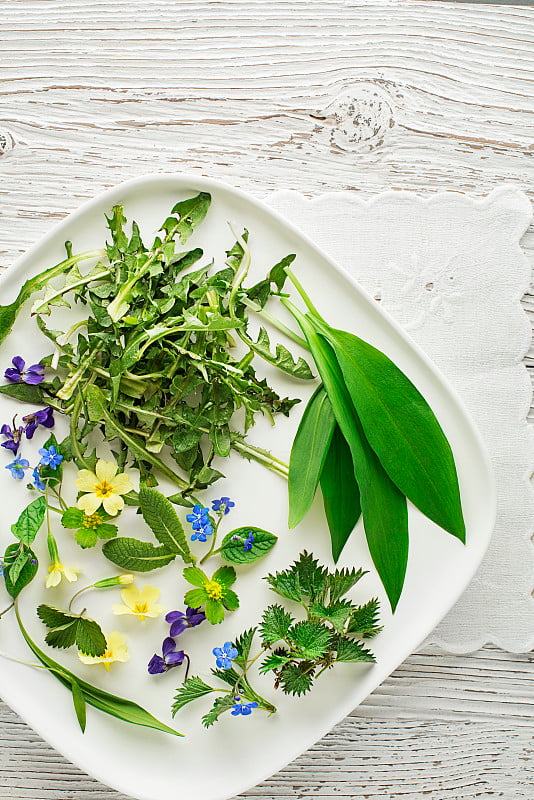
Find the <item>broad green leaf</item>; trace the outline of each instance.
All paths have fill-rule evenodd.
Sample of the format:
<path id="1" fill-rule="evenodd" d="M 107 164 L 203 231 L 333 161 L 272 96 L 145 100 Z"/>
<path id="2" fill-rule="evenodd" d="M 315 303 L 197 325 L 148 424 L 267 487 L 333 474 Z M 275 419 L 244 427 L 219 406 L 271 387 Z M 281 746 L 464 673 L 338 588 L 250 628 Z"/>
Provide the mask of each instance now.
<path id="1" fill-rule="evenodd" d="M 262 529 L 249 526 L 245 526 L 231 531 L 224 538 L 221 545 L 221 557 L 227 562 L 231 564 L 242 564 L 253 563 L 267 554 L 277 542 L 277 537 L 270 533 Z M 255 537 L 250 549 L 245 549 L 245 541 L 251 536 Z"/>
<path id="2" fill-rule="evenodd" d="M 5 565 L 4 569 L 5 585 L 7 591 L 11 597 L 16 598 L 21 591 L 31 582 L 37 573 L 38 569 L 38 562 L 35 553 L 29 548 L 22 547 L 27 557 L 15 580 L 11 579 L 9 562 L 15 558 L 20 546 L 19 544 L 13 543 L 7 547 L 4 557 L 4 561 Z"/>
<path id="3" fill-rule="evenodd" d="M 217 690 L 208 685 L 199 677 L 193 676 L 186 681 L 177 691 L 172 706 L 172 716 L 174 717 L 179 710 L 189 703 Z"/>
<path id="4" fill-rule="evenodd" d="M 41 650 L 31 638 L 23 625 L 17 606 L 15 611 L 22 634 L 27 644 L 34 654 L 66 688 L 72 691 L 72 680 L 77 683 L 87 703 L 104 712 L 118 719 L 134 724 L 151 728 L 177 736 L 183 736 L 157 719 L 143 708 L 131 701 L 104 691 L 82 680 L 56 662 Z"/>
<path id="5" fill-rule="evenodd" d="M 452 451 L 439 422 L 424 397 L 404 373 L 383 353 L 353 334 L 321 325 L 320 329 L 333 348 L 366 437 L 392 481 L 427 517 L 465 543 L 465 525 L 462 512 L 457 474 Z"/>
<path id="6" fill-rule="evenodd" d="M 229 589 L 225 589 L 222 601 L 225 608 L 230 611 L 234 611 L 238 608 L 240 604 L 239 599 L 237 595 L 233 590 Z"/>
<path id="7" fill-rule="evenodd" d="M 142 572 L 148 572 L 165 566 L 175 559 L 176 554 L 168 551 L 163 545 L 157 547 L 150 543 L 126 537 L 118 537 L 106 541 L 102 548 L 103 554 L 113 563 L 127 571 Z"/>
<path id="8" fill-rule="evenodd" d="M 101 656 L 105 653 L 107 646 L 106 639 L 99 625 L 93 620 L 83 616 L 70 613 L 57 608 L 41 604 L 37 609 L 38 617 L 51 629 L 44 640 L 53 647 L 68 648 L 75 643 L 79 651 L 90 656 Z"/>
<path id="9" fill-rule="evenodd" d="M 289 467 L 288 485 L 289 499 L 289 527 L 293 528 L 302 520 L 311 506 L 323 469 L 336 423 L 332 408 L 324 387 L 320 385 L 309 400 L 302 417 L 292 445 Z"/>
<path id="10" fill-rule="evenodd" d="M 191 552 L 183 527 L 170 501 L 158 491 L 152 488 L 142 487 L 139 493 L 139 502 L 142 514 L 145 521 L 151 529 L 158 541 L 166 548 L 167 552 L 178 555 L 187 563 L 194 563 L 194 557 Z"/>
<path id="11" fill-rule="evenodd" d="M 212 440 L 216 456 L 225 457 L 229 455 L 231 448 L 230 430 L 227 424 L 220 426 L 214 426 L 212 432 Z"/>
<path id="12" fill-rule="evenodd" d="M 207 599 L 207 595 L 204 589 L 199 588 L 195 588 L 187 591 L 184 597 L 186 604 L 192 608 L 199 608 L 205 603 Z"/>
<path id="13" fill-rule="evenodd" d="M 403 587 L 408 557 L 408 520 L 406 499 L 388 476 L 366 438 L 360 421 L 345 385 L 344 378 L 333 350 L 324 337 L 318 334 L 308 319 L 299 314 L 298 320 L 307 339 L 333 409 L 338 424 L 351 451 L 356 481 L 360 489 L 360 498 L 365 532 L 371 556 L 388 596 L 392 609 L 396 608 Z"/>
<path id="14" fill-rule="evenodd" d="M 106 652 L 107 646 L 106 639 L 99 625 L 93 620 L 81 616 L 78 621 L 76 636 L 76 645 L 79 651 L 90 656 L 102 656 Z"/>
<path id="15" fill-rule="evenodd" d="M 46 510 L 46 500 L 44 496 L 39 496 L 26 507 L 21 513 L 16 523 L 11 526 L 11 531 L 15 537 L 28 546 L 32 544 L 36 536 L 44 521 Z"/>
<path id="16" fill-rule="evenodd" d="M 83 549 L 91 548 L 95 546 L 98 540 L 98 536 L 94 530 L 90 529 L 81 528 L 75 531 L 75 540 L 78 545 Z"/>
<path id="17" fill-rule="evenodd" d="M 39 618 L 47 627 L 52 628 L 60 627 L 73 621 L 77 618 L 77 615 L 68 614 L 57 607 L 42 604 L 37 607 L 36 612 Z"/>
<path id="18" fill-rule="evenodd" d="M 208 597 L 205 603 L 205 611 L 206 617 L 211 624 L 218 624 L 222 622 L 224 618 L 224 608 L 222 602 Z M 188 602 L 187 597 L 192 593 L 186 593 L 186 602 Z"/>
<path id="19" fill-rule="evenodd" d="M 213 574 L 212 579 L 213 580 L 220 583 L 226 588 L 230 587 L 235 583 L 236 579 L 236 573 L 234 568 L 230 566 L 222 566 Z"/>
<path id="20" fill-rule="evenodd" d="M 320 484 L 323 497 L 324 508 L 331 536 L 332 557 L 336 563 L 361 514 L 360 494 L 358 485 L 355 478 L 353 461 L 350 449 L 338 425 L 336 423 L 321 473 Z"/>
<path id="21" fill-rule="evenodd" d="M 44 393 L 42 384 L 37 385 L 33 385 L 20 382 L 21 383 L 16 383 L 0 386 L 0 393 L 19 401 L 35 404 L 40 404 L 47 401 Z"/>
<path id="22" fill-rule="evenodd" d="M 204 587 L 209 580 L 208 576 L 198 567 L 186 567 L 183 571 L 183 577 L 190 583 L 195 586 L 200 588 Z"/>
<path id="23" fill-rule="evenodd" d="M 16 583 L 24 567 L 27 563 L 29 558 L 29 554 L 26 548 L 21 548 L 14 560 L 10 562 L 9 567 L 9 576 L 12 582 Z"/>

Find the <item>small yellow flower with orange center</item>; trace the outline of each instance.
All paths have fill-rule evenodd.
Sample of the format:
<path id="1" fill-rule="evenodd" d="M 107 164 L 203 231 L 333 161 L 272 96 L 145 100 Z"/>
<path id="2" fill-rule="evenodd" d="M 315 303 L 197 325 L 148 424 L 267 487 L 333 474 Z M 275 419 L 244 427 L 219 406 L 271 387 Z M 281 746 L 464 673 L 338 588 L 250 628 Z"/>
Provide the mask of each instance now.
<path id="1" fill-rule="evenodd" d="M 141 591 L 137 586 L 133 585 L 121 592 L 121 597 L 124 604 L 118 604 L 113 606 L 113 612 L 117 615 L 123 615 L 127 614 L 136 616 L 141 621 L 148 617 L 154 618 L 160 615 L 165 607 L 157 603 L 161 591 L 157 588 L 146 584 Z"/>
<path id="2" fill-rule="evenodd" d="M 204 589 L 208 597 L 209 598 L 217 601 L 222 599 L 223 595 L 223 587 L 217 581 L 211 580 L 204 584 Z"/>
<path id="3" fill-rule="evenodd" d="M 125 662 L 129 660 L 129 654 L 125 636 L 119 632 L 115 631 L 106 636 L 107 647 L 105 653 L 101 656 L 96 657 L 86 655 L 81 652 L 77 653 L 81 662 L 88 665 L 103 664 L 105 669 L 109 672 L 111 668 L 111 664 L 115 662 Z"/>
<path id="4" fill-rule="evenodd" d="M 82 492 L 87 492 L 78 499 L 77 506 L 89 516 L 93 515 L 102 504 L 107 513 L 114 516 L 124 508 L 124 501 L 121 495 L 126 494 L 134 488 L 129 476 L 125 472 L 117 474 L 118 466 L 113 462 L 99 460 L 96 465 L 95 472 L 85 469 L 79 470 L 75 485 Z"/>

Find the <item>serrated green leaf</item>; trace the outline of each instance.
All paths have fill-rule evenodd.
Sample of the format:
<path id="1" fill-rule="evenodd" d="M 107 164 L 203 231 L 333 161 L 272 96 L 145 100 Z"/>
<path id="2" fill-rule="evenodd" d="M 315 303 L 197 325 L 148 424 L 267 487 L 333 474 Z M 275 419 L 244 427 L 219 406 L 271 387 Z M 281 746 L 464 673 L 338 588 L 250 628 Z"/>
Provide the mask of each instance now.
<path id="1" fill-rule="evenodd" d="M 205 601 L 205 611 L 206 617 L 211 624 L 218 624 L 222 622 L 224 618 L 224 607 L 222 602 L 208 597 Z M 186 593 L 186 602 L 189 602 L 188 597 L 193 593 Z"/>
<path id="2" fill-rule="evenodd" d="M 202 718 L 202 722 L 204 727 L 208 728 L 216 722 L 222 714 L 230 710 L 235 703 L 234 697 L 232 693 L 216 698 L 212 707 Z"/>
<path id="3" fill-rule="evenodd" d="M 304 662 L 300 664 L 287 663 L 281 670 L 280 677 L 281 686 L 285 694 L 300 696 L 308 692 L 312 687 L 314 675 L 314 667 L 308 663 Z"/>
<path id="4" fill-rule="evenodd" d="M 103 633 L 99 625 L 94 620 L 83 617 L 79 617 L 76 632 L 76 645 L 79 651 L 85 655 L 97 657 L 103 656 L 107 648 L 106 638 Z"/>
<path id="5" fill-rule="evenodd" d="M 195 586 L 203 588 L 209 580 L 208 576 L 198 567 L 186 567 L 183 571 L 183 577 L 190 583 Z"/>
<path id="6" fill-rule="evenodd" d="M 227 588 L 224 592 L 223 599 L 222 601 L 225 608 L 230 611 L 234 611 L 239 607 L 240 603 L 239 599 L 236 593 L 232 590 Z"/>
<path id="7" fill-rule="evenodd" d="M 270 671 L 274 671 L 279 669 L 290 661 L 289 657 L 274 653 L 270 653 L 260 664 L 259 669 L 260 674 L 265 674 Z"/>
<path id="8" fill-rule="evenodd" d="M 175 217 L 173 230 L 179 237 L 181 243 L 184 244 L 194 231 L 195 227 L 203 221 L 210 206 L 211 200 L 211 195 L 206 192 L 200 192 L 197 196 L 178 202 L 173 208 L 171 213 Z"/>
<path id="9" fill-rule="evenodd" d="M 21 513 L 16 523 L 11 526 L 11 530 L 14 536 L 26 545 L 31 545 L 35 538 L 44 521 L 46 510 L 46 500 L 44 496 L 39 496 L 26 507 Z"/>
<path id="10" fill-rule="evenodd" d="M 308 608 L 313 615 L 320 617 L 322 621 L 328 622 L 333 626 L 335 630 L 339 632 L 343 631 L 344 627 L 354 610 L 353 604 L 347 600 L 341 600 L 327 606 L 322 603 L 317 603 L 313 604 Z"/>
<path id="11" fill-rule="evenodd" d="M 85 514 L 82 510 L 74 507 L 69 507 L 62 513 L 61 522 L 64 527 L 68 529 L 79 529 L 83 524 Z"/>
<path id="12" fill-rule="evenodd" d="M 237 637 L 233 643 L 238 652 L 238 656 L 234 658 L 235 663 L 244 668 L 249 657 L 252 643 L 257 629 L 254 627 L 246 630 Z"/>
<path id="13" fill-rule="evenodd" d="M 279 572 L 273 575 L 268 575 L 265 579 L 269 584 L 272 590 L 284 598 L 298 602 L 302 601 L 302 593 L 300 586 L 298 573 L 294 570 L 287 570 L 289 571 Z"/>
<path id="14" fill-rule="evenodd" d="M 277 537 L 265 530 L 250 526 L 246 526 L 240 528 L 234 529 L 225 536 L 221 544 L 221 557 L 230 564 L 242 564 L 253 563 L 268 553 L 277 542 Z M 245 550 L 244 545 L 244 541 L 248 538 L 251 533 L 254 538 L 250 549 Z"/>
<path id="15" fill-rule="evenodd" d="M 74 645 L 76 640 L 77 620 L 73 619 L 72 621 L 61 626 L 54 628 L 47 633 L 45 637 L 45 640 L 48 645 L 55 648 L 66 649 Z"/>
<path id="16" fill-rule="evenodd" d="M 349 635 L 366 639 L 371 638 L 378 634 L 382 629 L 378 623 L 379 602 L 377 598 L 370 599 L 370 601 L 356 609 L 351 616 L 349 625 L 346 632 Z"/>
<path id="17" fill-rule="evenodd" d="M 278 641 L 286 639 L 290 628 L 294 622 L 294 618 L 280 605 L 275 604 L 270 606 L 264 611 L 259 629 L 262 642 L 267 645 L 272 645 Z"/>
<path id="18" fill-rule="evenodd" d="M 336 661 L 341 662 L 365 662 L 374 663 L 375 659 L 372 653 L 359 642 L 345 637 L 339 637 L 336 643 Z"/>
<path id="19" fill-rule="evenodd" d="M 234 584 L 236 580 L 236 573 L 234 568 L 230 566 L 222 566 L 212 575 L 212 580 L 220 583 L 223 587 L 228 588 Z"/>
<path id="20" fill-rule="evenodd" d="M 78 616 L 66 612 L 56 607 L 44 604 L 40 604 L 37 609 L 36 612 L 39 618 L 47 627 L 52 628 L 60 627 L 64 625 L 69 624 L 77 620 Z"/>
<path id="21" fill-rule="evenodd" d="M 192 589 L 186 592 L 184 598 L 187 605 L 192 608 L 198 608 L 204 605 L 208 598 L 206 593 L 204 589 L 200 588 L 195 588 L 197 589 Z"/>
<path id="22" fill-rule="evenodd" d="M 179 710 L 188 704 L 217 690 L 205 683 L 200 677 L 192 676 L 177 690 L 172 707 L 172 716 L 174 717 Z"/>
<path id="23" fill-rule="evenodd" d="M 294 624 L 288 632 L 288 638 L 298 649 L 301 656 L 310 659 L 319 659 L 324 655 L 328 648 L 332 634 L 329 628 L 321 624 L 308 621 L 302 621 Z"/>
<path id="24" fill-rule="evenodd" d="M 181 523 L 170 501 L 154 488 L 141 487 L 139 494 L 139 503 L 143 517 L 160 543 L 166 548 L 167 552 L 178 555 L 187 563 L 194 563 L 194 557 L 191 552 Z"/>
<path id="25" fill-rule="evenodd" d="M 76 531 L 75 536 L 75 540 L 80 547 L 84 549 L 91 548 L 95 546 L 98 540 L 98 536 L 95 530 L 91 529 L 81 528 Z"/>
<path id="26" fill-rule="evenodd" d="M 150 543 L 126 537 L 118 537 L 106 541 L 102 548 L 103 554 L 113 563 L 127 571 L 142 572 L 148 572 L 165 566 L 175 559 L 176 553 L 171 553 L 162 545 L 157 547 Z"/>
<path id="27" fill-rule="evenodd" d="M 341 598 L 368 573 L 361 569 L 351 568 L 353 569 L 343 568 L 342 570 L 337 569 L 330 573 L 327 580 L 330 604 L 337 602 Z"/>

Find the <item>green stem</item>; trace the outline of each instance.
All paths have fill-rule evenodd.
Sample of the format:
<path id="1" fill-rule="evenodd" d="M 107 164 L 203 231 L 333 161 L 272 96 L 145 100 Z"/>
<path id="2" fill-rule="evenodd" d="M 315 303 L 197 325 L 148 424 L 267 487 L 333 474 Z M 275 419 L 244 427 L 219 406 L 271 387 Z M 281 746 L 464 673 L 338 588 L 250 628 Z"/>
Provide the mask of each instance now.
<path id="1" fill-rule="evenodd" d="M 15 603 L 15 601 L 13 601 L 10 605 L 1 612 L 0 613 L 0 618 L 1 618 L 14 607 Z"/>
<path id="2" fill-rule="evenodd" d="M 299 281 L 293 273 L 290 268 L 286 268 L 285 271 L 288 277 L 293 284 L 312 315 L 322 320 L 321 316 L 313 304 L 311 300 L 308 295 Z M 284 302 L 283 298 L 281 302 Z"/>
<path id="3" fill-rule="evenodd" d="M 305 349 L 309 350 L 309 347 L 305 339 L 301 337 L 291 329 L 269 312 L 262 308 L 256 303 L 244 297 L 241 301 L 245 306 L 256 313 L 257 315 L 297 344 Z"/>
<path id="4" fill-rule="evenodd" d="M 39 314 L 47 311 L 48 306 L 57 298 L 79 287 L 101 278 L 109 276 L 112 272 L 108 269 L 95 274 L 88 275 L 73 283 L 63 287 L 55 292 L 54 294 L 49 297 L 44 299 L 39 306 L 32 311 L 33 314 Z"/>
<path id="5" fill-rule="evenodd" d="M 78 394 L 74 402 L 74 406 L 69 420 L 70 430 L 70 444 L 75 457 L 76 463 L 80 466 L 91 471 L 91 467 L 84 457 L 77 437 L 78 431 L 78 423 L 81 412 L 82 404 L 82 398 L 81 394 Z"/>
<path id="6" fill-rule="evenodd" d="M 212 555 L 214 554 L 214 550 L 217 538 L 219 526 L 224 516 L 219 514 L 219 518 L 215 525 L 215 526 L 211 543 L 211 546 L 207 553 L 203 556 L 199 563 L 202 564 Z M 219 553 L 219 550 L 215 551 Z"/>

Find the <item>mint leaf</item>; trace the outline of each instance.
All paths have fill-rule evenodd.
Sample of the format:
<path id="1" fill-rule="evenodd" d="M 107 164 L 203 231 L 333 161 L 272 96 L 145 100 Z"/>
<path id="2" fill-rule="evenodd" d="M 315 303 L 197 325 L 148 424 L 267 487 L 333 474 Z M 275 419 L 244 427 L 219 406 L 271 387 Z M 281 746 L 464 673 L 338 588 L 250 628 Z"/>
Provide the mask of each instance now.
<path id="1" fill-rule="evenodd" d="M 216 690 L 208 685 L 199 677 L 193 676 L 186 681 L 177 691 L 172 706 L 172 716 L 174 717 L 178 711 L 186 705 Z"/>
<path id="2" fill-rule="evenodd" d="M 46 510 L 46 500 L 44 496 L 39 496 L 26 507 L 21 513 L 16 523 L 11 526 L 11 530 L 14 536 L 28 546 L 32 544 L 36 536 L 44 521 Z"/>
<path id="3" fill-rule="evenodd" d="M 178 555 L 187 563 L 194 563 L 194 558 L 190 551 L 183 527 L 170 501 L 159 492 L 152 488 L 142 487 L 139 493 L 139 503 L 143 517 L 160 543 L 171 553 Z"/>
<path id="4" fill-rule="evenodd" d="M 128 571 L 141 572 L 148 572 L 165 566 L 175 559 L 176 554 L 168 551 L 164 545 L 157 547 L 150 543 L 132 538 L 118 537 L 105 542 L 102 548 L 103 554 L 116 565 Z"/>
<path id="5" fill-rule="evenodd" d="M 277 542 L 277 537 L 269 532 L 262 529 L 250 526 L 238 528 L 233 530 L 224 537 L 221 546 L 221 556 L 226 562 L 237 565 L 242 564 L 253 563 L 268 553 Z M 251 546 L 245 550 L 245 541 L 252 539 Z"/>

